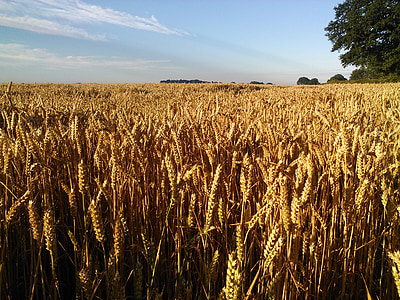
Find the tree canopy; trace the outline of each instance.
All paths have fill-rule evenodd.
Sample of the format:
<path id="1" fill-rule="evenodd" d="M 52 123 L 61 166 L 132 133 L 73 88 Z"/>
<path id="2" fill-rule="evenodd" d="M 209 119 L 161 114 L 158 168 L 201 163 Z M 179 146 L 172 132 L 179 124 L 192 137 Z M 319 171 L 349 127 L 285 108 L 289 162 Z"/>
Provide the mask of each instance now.
<path id="1" fill-rule="evenodd" d="M 400 1 L 380 0 L 346 0 L 342 4 L 338 4 L 335 8 L 335 18 L 325 29 L 326 35 L 333 45 L 332 51 L 345 51 L 340 55 L 340 59 L 344 67 L 352 65 L 368 69 L 368 71 L 378 77 L 390 74 L 400 74 Z"/>
<path id="2" fill-rule="evenodd" d="M 341 74 L 337 74 L 333 76 L 327 81 L 327 83 L 331 83 L 340 82 L 347 81 L 347 79 Z"/>
<path id="3" fill-rule="evenodd" d="M 318 85 L 320 84 L 317 78 L 313 78 L 310 80 L 309 78 L 305 77 L 300 77 L 297 82 L 297 85 Z"/>

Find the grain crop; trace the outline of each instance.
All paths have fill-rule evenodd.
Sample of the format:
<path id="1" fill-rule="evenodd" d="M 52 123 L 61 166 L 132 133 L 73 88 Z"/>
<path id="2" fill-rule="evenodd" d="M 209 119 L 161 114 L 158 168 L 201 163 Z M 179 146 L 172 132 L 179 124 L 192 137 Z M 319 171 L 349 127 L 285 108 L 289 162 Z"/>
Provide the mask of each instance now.
<path id="1" fill-rule="evenodd" d="M 0 299 L 353 299 L 396 299 L 400 290 L 400 84 L 358 84 L 310 86 L 277 86 L 230 84 L 0 84 Z"/>

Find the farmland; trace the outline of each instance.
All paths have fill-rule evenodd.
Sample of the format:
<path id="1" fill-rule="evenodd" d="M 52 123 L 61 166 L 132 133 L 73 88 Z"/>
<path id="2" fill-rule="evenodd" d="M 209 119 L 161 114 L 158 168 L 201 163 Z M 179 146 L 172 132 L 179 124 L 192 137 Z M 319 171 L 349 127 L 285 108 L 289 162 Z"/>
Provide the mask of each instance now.
<path id="1" fill-rule="evenodd" d="M 228 84 L 4 84 L 0 85 L 0 151 L 0 299 L 7 299 L 259 299 L 301 299 L 363 298 L 396 299 L 400 290 L 400 219 L 399 211 L 400 139 L 400 84 L 358 84 L 311 86 L 271 86 Z"/>

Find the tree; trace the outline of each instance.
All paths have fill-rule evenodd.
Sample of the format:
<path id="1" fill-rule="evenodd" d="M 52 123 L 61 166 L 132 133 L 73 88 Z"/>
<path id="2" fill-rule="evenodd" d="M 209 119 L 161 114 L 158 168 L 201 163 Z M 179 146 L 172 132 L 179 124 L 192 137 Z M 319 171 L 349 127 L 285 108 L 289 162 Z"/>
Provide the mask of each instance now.
<path id="1" fill-rule="evenodd" d="M 306 77 L 300 77 L 297 81 L 297 85 L 308 85 L 310 81 L 310 79 Z"/>
<path id="2" fill-rule="evenodd" d="M 332 52 L 342 50 L 345 52 L 339 56 L 344 67 L 352 65 L 366 68 L 375 77 L 391 74 L 400 74 L 400 1 L 388 0 L 346 0 L 342 4 L 338 4 L 335 8 L 335 19 L 329 23 L 325 29 L 326 35 L 333 45 Z"/>
<path id="3" fill-rule="evenodd" d="M 361 68 L 353 70 L 350 76 L 350 80 L 357 80 L 368 79 L 368 73 L 365 67 L 361 67 Z"/>
<path id="4" fill-rule="evenodd" d="M 309 83 L 309 85 L 319 85 L 320 84 L 318 79 L 316 78 L 312 78 Z"/>
<path id="5" fill-rule="evenodd" d="M 310 80 L 309 78 L 305 77 L 300 77 L 297 82 L 297 85 L 318 85 L 320 84 L 317 78 L 313 78 Z"/>
<path id="6" fill-rule="evenodd" d="M 341 74 L 337 74 L 333 76 L 327 81 L 327 83 L 331 83 L 347 81 L 347 79 Z"/>

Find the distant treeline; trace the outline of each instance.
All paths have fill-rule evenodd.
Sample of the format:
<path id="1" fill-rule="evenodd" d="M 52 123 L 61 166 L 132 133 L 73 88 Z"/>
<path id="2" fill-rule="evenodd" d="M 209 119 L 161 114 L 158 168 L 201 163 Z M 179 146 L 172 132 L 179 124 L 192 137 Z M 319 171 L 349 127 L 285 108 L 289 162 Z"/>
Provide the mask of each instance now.
<path id="1" fill-rule="evenodd" d="M 197 79 L 188 80 L 184 79 L 169 79 L 167 80 L 161 80 L 160 83 L 218 83 L 218 81 L 205 81 Z M 251 81 L 250 84 L 264 84 L 263 82 L 255 81 Z M 271 83 L 265 83 L 268 84 L 273 84 Z M 234 83 L 236 82 L 231 82 Z"/>
<path id="2" fill-rule="evenodd" d="M 189 80 L 183 79 L 173 80 L 170 79 L 166 80 L 161 80 L 160 83 L 212 83 L 208 81 L 198 80 L 200 79 L 195 79 Z"/>
<path id="3" fill-rule="evenodd" d="M 274 84 L 269 82 L 267 83 L 266 83 L 258 81 L 251 81 L 250 84 L 259 84 L 264 85 L 262 84 L 271 85 Z"/>

